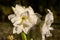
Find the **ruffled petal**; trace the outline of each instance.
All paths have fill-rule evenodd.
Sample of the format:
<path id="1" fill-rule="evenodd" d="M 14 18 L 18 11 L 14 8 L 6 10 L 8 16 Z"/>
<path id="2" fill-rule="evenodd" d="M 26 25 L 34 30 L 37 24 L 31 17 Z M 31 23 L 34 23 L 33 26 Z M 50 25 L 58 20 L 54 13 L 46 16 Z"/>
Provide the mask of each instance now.
<path id="1" fill-rule="evenodd" d="M 12 14 L 8 16 L 9 21 L 10 20 L 15 17 L 15 14 Z"/>
<path id="2" fill-rule="evenodd" d="M 24 33 L 28 34 L 28 30 L 29 31 L 31 27 L 26 27 L 23 29 Z"/>
<path id="3" fill-rule="evenodd" d="M 18 27 L 14 27 L 13 30 L 13 34 L 17 33 L 18 34 L 22 32 L 23 26 L 21 25 Z"/>

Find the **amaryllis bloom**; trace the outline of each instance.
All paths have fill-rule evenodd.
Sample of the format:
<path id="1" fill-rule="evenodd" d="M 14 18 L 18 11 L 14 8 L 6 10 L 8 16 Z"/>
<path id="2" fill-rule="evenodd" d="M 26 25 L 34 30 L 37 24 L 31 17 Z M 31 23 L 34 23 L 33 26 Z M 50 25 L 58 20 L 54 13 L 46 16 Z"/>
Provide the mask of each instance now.
<path id="1" fill-rule="evenodd" d="M 37 21 L 39 18 L 34 12 L 32 8 L 30 6 L 27 8 L 23 7 L 25 6 L 15 5 L 17 6 L 13 7 L 12 8 L 14 12 L 15 13 L 8 16 L 9 20 L 11 20 L 11 22 L 12 22 L 14 27 L 13 30 L 13 34 L 16 33 L 18 34 L 22 32 L 22 31 L 26 33 L 27 34 L 31 27 L 33 27 L 36 23 L 37 25 Z"/>
<path id="2" fill-rule="evenodd" d="M 53 13 L 48 9 L 47 8 L 48 13 L 45 18 L 44 25 L 43 23 L 42 30 L 42 40 L 45 40 L 45 35 L 47 37 L 52 36 L 52 33 L 51 35 L 50 30 L 53 30 L 53 28 L 51 27 L 51 23 L 52 24 L 54 20 Z"/>

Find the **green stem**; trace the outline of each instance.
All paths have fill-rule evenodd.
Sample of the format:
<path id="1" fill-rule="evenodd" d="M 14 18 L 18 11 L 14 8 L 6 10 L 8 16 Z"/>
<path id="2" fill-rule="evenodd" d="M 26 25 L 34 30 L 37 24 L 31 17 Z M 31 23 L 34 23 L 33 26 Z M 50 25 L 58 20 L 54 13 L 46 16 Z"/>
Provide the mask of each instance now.
<path id="1" fill-rule="evenodd" d="M 21 34 L 22 40 L 27 40 L 27 37 L 25 33 L 23 31 Z"/>

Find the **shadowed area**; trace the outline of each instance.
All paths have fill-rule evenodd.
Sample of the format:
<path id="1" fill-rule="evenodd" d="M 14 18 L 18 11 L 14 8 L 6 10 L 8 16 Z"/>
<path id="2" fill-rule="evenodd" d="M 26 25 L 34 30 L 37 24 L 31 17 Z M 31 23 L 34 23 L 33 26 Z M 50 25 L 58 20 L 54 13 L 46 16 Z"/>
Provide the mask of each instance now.
<path id="1" fill-rule="evenodd" d="M 51 37 L 46 38 L 46 40 L 60 40 L 60 0 L 48 0 L 50 1 L 46 0 L 0 0 L 0 40 L 8 40 L 8 38 L 6 38 L 10 35 L 13 35 L 14 36 L 14 40 L 21 40 L 20 36 L 16 34 L 14 34 L 12 33 L 13 27 L 12 23 L 10 23 L 12 22 L 8 20 L 8 16 L 9 14 L 13 14 L 15 12 L 13 12 L 11 7 L 16 5 L 17 4 L 28 7 L 29 6 L 30 6 L 35 10 L 33 11 L 37 12 L 42 15 L 42 18 L 41 18 L 43 22 L 46 14 L 45 8 L 46 9 L 47 8 L 51 9 L 54 15 L 54 23 L 52 23 L 52 28 L 53 26 L 54 30 L 50 32 L 54 35 Z M 35 24 L 35 28 L 34 26 L 29 32 L 27 36 L 28 36 L 28 40 L 31 38 L 33 38 L 35 40 L 41 40 L 41 32 L 39 28 L 39 26 L 38 28 Z"/>

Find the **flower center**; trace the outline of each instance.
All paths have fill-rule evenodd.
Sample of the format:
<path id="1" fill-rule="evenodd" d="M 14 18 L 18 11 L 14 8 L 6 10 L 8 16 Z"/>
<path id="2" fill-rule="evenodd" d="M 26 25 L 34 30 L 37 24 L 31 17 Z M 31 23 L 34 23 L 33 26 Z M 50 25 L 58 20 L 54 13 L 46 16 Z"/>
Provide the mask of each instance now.
<path id="1" fill-rule="evenodd" d="M 21 21 L 20 24 L 24 24 L 23 23 L 27 18 L 27 16 L 22 16 L 20 20 Z"/>
<path id="2" fill-rule="evenodd" d="M 22 21 L 26 20 L 27 18 L 28 17 L 24 16 L 22 17 Z"/>
<path id="3" fill-rule="evenodd" d="M 22 16 L 21 20 L 23 20 L 20 22 L 24 23 L 22 22 L 25 21 L 27 18 L 27 16 Z"/>
<path id="4" fill-rule="evenodd" d="M 21 23 L 24 27 L 28 27 L 28 24 L 26 24 L 23 22 L 27 20 L 25 19 L 28 19 L 28 16 L 24 16 L 20 19 L 22 19 Z"/>

